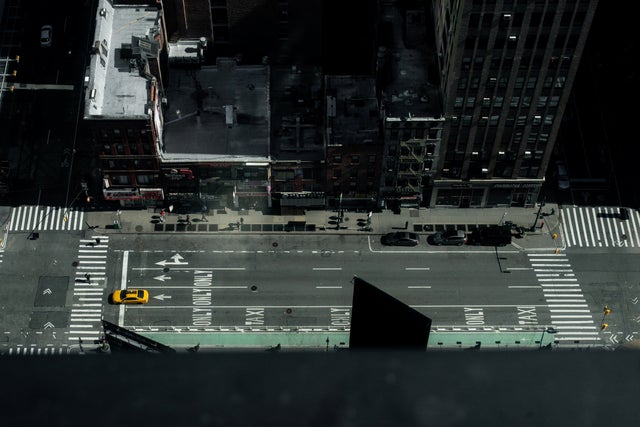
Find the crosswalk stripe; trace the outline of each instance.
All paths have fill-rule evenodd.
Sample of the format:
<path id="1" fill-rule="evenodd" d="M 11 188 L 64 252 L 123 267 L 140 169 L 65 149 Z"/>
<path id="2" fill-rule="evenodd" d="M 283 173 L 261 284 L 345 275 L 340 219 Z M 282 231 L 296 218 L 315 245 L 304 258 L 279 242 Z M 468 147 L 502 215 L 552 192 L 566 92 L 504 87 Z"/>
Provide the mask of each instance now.
<path id="1" fill-rule="evenodd" d="M 625 220 L 620 219 L 620 207 L 587 207 L 571 206 L 560 209 L 561 233 L 566 247 L 622 247 L 626 248 L 635 247 L 640 248 L 640 213 L 634 209 L 629 209 L 629 219 Z"/>
<path id="2" fill-rule="evenodd" d="M 13 208 L 10 216 L 9 227 L 9 231 L 78 231 L 83 229 L 83 225 L 84 211 L 72 208 L 32 205 L 24 205 Z M 63 221 L 66 214 L 68 221 Z"/>

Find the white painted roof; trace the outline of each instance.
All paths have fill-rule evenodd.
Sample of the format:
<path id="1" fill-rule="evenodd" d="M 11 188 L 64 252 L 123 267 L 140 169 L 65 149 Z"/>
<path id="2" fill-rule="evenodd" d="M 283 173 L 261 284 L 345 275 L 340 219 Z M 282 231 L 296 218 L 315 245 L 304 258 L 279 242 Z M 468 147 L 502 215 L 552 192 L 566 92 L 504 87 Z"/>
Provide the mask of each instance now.
<path id="1" fill-rule="evenodd" d="M 146 64 L 145 60 L 131 61 L 123 56 L 123 45 L 131 45 L 133 36 L 153 39 L 160 21 L 160 14 L 158 10 L 144 5 L 123 5 L 113 6 L 108 0 L 99 0 L 96 17 L 96 27 L 94 37 L 94 46 L 97 52 L 91 56 L 85 99 L 85 119 L 125 119 L 148 118 L 150 114 L 147 110 L 149 85 L 148 79 L 139 72 Z"/>

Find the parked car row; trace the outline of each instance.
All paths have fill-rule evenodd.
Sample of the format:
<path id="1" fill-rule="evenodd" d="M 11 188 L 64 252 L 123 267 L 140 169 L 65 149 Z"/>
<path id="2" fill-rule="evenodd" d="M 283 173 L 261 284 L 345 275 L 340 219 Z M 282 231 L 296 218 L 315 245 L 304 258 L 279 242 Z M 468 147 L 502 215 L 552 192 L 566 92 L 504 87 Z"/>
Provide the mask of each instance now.
<path id="1" fill-rule="evenodd" d="M 462 230 L 449 230 L 439 231 L 426 237 L 427 243 L 438 246 L 447 245 L 461 246 L 465 244 L 483 246 L 504 246 L 511 243 L 512 236 L 510 228 L 501 226 L 494 225 L 486 227 L 478 228 L 468 233 Z M 389 246 L 416 246 L 420 244 L 420 236 L 416 233 L 404 231 L 389 232 L 381 238 L 381 244 Z"/>

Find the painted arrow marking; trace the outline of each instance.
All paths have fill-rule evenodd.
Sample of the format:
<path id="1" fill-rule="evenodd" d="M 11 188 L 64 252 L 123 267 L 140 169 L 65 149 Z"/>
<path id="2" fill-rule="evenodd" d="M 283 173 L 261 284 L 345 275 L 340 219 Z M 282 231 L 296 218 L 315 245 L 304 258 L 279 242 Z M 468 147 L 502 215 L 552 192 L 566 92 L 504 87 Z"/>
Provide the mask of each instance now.
<path id="1" fill-rule="evenodd" d="M 173 262 L 167 261 L 169 260 L 164 260 L 156 263 L 156 265 L 166 266 L 167 265 L 186 265 L 189 263 L 187 262 L 181 262 L 180 260 L 184 259 L 181 255 L 177 254 L 176 254 L 169 258 L 173 260 Z"/>
<path id="2" fill-rule="evenodd" d="M 163 301 L 165 300 L 163 299 L 170 299 L 173 297 L 166 295 L 162 294 L 160 295 L 154 296 L 154 298 L 159 299 Z"/>
<path id="3" fill-rule="evenodd" d="M 640 299 L 636 296 L 637 297 L 634 297 L 631 301 L 634 305 L 638 304 L 639 300 Z"/>
<path id="4" fill-rule="evenodd" d="M 610 341 L 613 343 L 618 344 L 617 334 L 612 334 L 610 337 Z"/>
<path id="5" fill-rule="evenodd" d="M 48 289 L 43 290 L 43 295 L 52 294 L 52 292 L 50 288 L 46 288 Z"/>
<path id="6" fill-rule="evenodd" d="M 44 324 L 44 328 L 46 329 L 48 328 L 52 328 L 55 326 L 50 322 L 48 322 Z"/>
<path id="7" fill-rule="evenodd" d="M 154 277 L 154 279 L 164 282 L 165 280 L 169 280 L 172 278 L 163 274 L 164 275 Z"/>

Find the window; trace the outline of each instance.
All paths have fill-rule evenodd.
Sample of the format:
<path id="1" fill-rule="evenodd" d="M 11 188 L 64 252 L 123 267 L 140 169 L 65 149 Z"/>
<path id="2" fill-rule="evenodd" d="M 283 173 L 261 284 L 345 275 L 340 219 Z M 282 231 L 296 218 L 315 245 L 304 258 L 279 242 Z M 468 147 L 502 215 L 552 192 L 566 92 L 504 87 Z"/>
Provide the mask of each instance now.
<path id="1" fill-rule="evenodd" d="M 485 97 L 483 97 L 482 102 L 482 106 L 485 107 L 490 107 L 491 103 L 491 98 Z"/>
<path id="2" fill-rule="evenodd" d="M 338 163 L 338 164 L 342 162 L 342 160 L 341 155 L 334 155 L 333 158 L 333 164 Z"/>
<path id="3" fill-rule="evenodd" d="M 455 100 L 454 104 L 454 108 L 462 108 L 464 98 L 462 97 L 456 97 Z"/>
<path id="4" fill-rule="evenodd" d="M 466 107 L 469 108 L 473 108 L 475 105 L 475 97 L 469 97 L 467 98 Z"/>
<path id="5" fill-rule="evenodd" d="M 358 164 L 359 162 L 359 155 L 352 155 L 351 158 L 351 164 Z"/>
<path id="6" fill-rule="evenodd" d="M 369 155 L 368 158 L 368 163 L 370 164 L 374 164 L 376 161 L 376 156 L 374 155 Z"/>
<path id="7" fill-rule="evenodd" d="M 501 108 L 503 104 L 504 97 L 500 96 L 498 96 L 494 98 L 494 107 L 497 108 Z"/>
<path id="8" fill-rule="evenodd" d="M 114 185 L 126 185 L 130 184 L 130 177 L 127 175 L 112 175 L 111 178 L 111 183 Z"/>
<path id="9" fill-rule="evenodd" d="M 341 178 L 342 174 L 340 169 L 334 169 L 333 172 L 333 178 L 338 179 L 336 178 Z"/>

